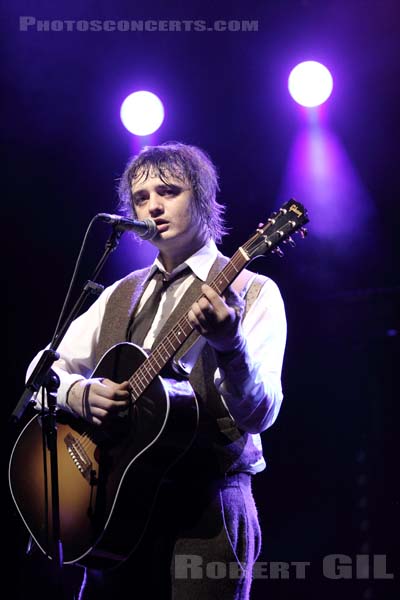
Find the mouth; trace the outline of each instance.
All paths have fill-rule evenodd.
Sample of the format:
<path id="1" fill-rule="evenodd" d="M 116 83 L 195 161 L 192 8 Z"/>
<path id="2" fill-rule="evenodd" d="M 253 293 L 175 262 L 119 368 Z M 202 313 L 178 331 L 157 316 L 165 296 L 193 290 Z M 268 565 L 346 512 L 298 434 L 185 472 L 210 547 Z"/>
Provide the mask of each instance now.
<path id="1" fill-rule="evenodd" d="M 169 226 L 169 222 L 164 219 L 158 218 L 154 219 L 154 220 L 156 224 L 158 232 L 162 232 L 167 230 Z"/>

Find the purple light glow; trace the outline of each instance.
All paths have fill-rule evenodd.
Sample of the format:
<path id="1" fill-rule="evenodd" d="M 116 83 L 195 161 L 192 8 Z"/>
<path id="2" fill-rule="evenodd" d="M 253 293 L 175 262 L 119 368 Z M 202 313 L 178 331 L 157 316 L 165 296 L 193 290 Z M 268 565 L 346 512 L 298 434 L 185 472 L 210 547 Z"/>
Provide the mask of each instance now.
<path id="1" fill-rule="evenodd" d="M 298 135 L 293 144 L 281 192 L 281 198 L 293 197 L 306 205 L 312 218 L 312 226 L 310 230 L 315 237 L 334 243 L 337 251 L 355 252 L 363 245 L 364 231 L 373 211 L 371 199 L 342 145 L 335 135 L 327 129 L 315 126 L 305 128 Z"/>
<path id="2" fill-rule="evenodd" d="M 330 97 L 333 87 L 333 79 L 328 69 L 323 65 L 315 61 L 306 61 L 299 64 L 291 71 L 288 81 L 288 89 L 293 99 L 299 104 L 308 108 L 318 106 L 324 103 Z"/>
<path id="3" fill-rule="evenodd" d="M 124 101 L 121 106 L 120 114 L 121 120 L 126 129 L 135 135 L 142 136 L 148 135 L 156 131 L 161 125 L 164 119 L 164 108 L 160 99 L 153 93 L 146 91 L 138 91 L 129 95 Z"/>

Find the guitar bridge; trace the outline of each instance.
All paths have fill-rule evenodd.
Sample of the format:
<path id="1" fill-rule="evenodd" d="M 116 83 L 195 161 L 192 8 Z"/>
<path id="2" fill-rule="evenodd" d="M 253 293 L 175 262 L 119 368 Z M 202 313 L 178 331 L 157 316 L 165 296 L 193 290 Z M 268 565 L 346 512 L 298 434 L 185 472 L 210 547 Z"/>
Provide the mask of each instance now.
<path id="1" fill-rule="evenodd" d="M 77 468 L 89 483 L 91 483 L 93 478 L 92 462 L 89 457 L 82 445 L 80 441 L 74 437 L 71 433 L 68 433 L 64 439 L 66 446 L 68 452 Z"/>

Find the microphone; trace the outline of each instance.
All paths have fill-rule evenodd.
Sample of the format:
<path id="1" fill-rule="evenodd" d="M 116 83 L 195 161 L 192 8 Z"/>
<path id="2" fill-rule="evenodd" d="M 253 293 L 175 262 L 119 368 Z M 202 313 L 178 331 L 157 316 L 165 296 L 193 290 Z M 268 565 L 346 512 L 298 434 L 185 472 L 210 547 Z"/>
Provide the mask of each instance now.
<path id="1" fill-rule="evenodd" d="M 148 218 L 140 221 L 127 218 L 120 215 L 104 213 L 97 214 L 97 218 L 103 221 L 111 224 L 119 230 L 122 231 L 132 231 L 138 234 L 139 237 L 145 240 L 152 240 L 158 232 L 156 222 L 152 219 Z"/>

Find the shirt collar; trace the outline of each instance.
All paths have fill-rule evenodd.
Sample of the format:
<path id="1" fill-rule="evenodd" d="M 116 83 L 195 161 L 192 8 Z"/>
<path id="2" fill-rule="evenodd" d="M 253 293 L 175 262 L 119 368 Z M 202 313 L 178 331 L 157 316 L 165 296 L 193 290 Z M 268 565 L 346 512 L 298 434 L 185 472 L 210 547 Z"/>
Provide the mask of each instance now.
<path id="1" fill-rule="evenodd" d="M 214 240 L 210 239 L 196 252 L 182 263 L 175 268 L 172 272 L 174 275 L 182 270 L 187 266 L 190 268 L 196 277 L 205 282 L 212 266 L 218 254 L 218 250 Z M 150 270 L 149 277 L 151 277 L 157 269 L 165 273 L 165 269 L 161 262 L 157 256 Z"/>

